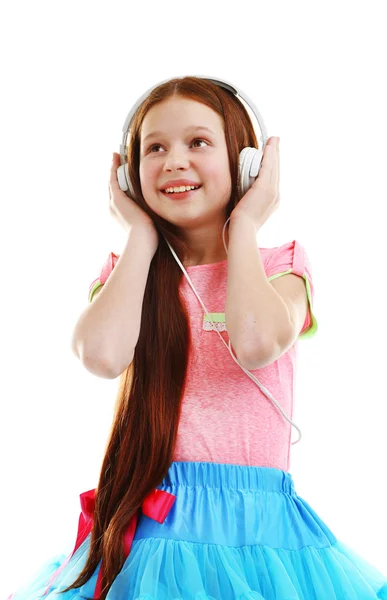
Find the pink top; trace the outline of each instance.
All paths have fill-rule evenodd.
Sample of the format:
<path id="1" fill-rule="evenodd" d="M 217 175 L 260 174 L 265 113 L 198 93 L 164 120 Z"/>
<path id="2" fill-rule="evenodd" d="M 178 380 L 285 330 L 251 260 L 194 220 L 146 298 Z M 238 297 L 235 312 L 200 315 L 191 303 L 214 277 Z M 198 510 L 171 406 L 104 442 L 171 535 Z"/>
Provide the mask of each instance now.
<path id="1" fill-rule="evenodd" d="M 272 402 L 235 362 L 220 339 L 208 317 L 204 318 L 203 310 L 188 281 L 184 275 L 180 285 L 181 293 L 187 305 L 190 322 L 192 344 L 190 352 L 185 390 L 174 457 L 174 461 L 197 461 L 271 467 L 289 471 L 290 463 L 291 425 Z M 293 273 L 304 278 L 309 302 L 309 311 L 298 339 L 312 338 L 317 330 L 317 322 L 312 312 L 314 293 L 310 263 L 303 247 L 296 240 L 274 248 L 259 248 L 268 280 L 284 274 Z M 227 344 L 229 340 L 225 320 L 225 311 L 227 276 L 227 260 L 216 263 L 185 268 L 197 292 Z M 293 420 L 293 403 L 298 340 L 278 360 L 262 368 L 251 371 L 280 405 L 289 418 Z M 94 292 L 106 280 L 119 257 L 111 252 L 99 276 L 89 287 L 89 302 Z M 294 439 L 298 438 L 298 432 L 294 429 Z"/>

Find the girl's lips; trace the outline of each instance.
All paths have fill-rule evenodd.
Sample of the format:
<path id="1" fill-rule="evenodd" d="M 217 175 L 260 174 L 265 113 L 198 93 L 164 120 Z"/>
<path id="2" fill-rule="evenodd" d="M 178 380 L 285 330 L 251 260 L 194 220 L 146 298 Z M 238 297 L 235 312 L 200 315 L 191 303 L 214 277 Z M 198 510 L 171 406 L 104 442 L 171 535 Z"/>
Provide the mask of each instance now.
<path id="1" fill-rule="evenodd" d="M 163 195 L 167 196 L 170 198 L 175 200 L 184 199 L 193 194 L 201 189 L 201 185 L 200 187 L 194 190 L 191 190 L 183 192 L 178 192 L 168 193 L 164 191 L 162 191 Z"/>

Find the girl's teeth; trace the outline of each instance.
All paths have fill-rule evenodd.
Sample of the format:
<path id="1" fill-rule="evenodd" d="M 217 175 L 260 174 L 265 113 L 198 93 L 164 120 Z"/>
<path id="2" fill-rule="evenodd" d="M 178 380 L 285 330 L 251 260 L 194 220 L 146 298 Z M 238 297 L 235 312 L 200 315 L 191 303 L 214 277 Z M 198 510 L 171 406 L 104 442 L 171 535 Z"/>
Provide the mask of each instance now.
<path id="1" fill-rule="evenodd" d="M 176 193 L 193 190 L 194 189 L 198 189 L 198 186 L 181 186 L 177 187 L 171 187 L 166 189 L 165 191 L 168 193 Z"/>

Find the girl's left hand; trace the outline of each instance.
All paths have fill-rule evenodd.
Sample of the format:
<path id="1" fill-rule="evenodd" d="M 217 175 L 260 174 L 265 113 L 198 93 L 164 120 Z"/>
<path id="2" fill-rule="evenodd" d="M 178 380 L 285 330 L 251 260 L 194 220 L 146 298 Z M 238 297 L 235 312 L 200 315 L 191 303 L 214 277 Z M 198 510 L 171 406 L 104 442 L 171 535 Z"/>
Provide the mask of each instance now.
<path id="1" fill-rule="evenodd" d="M 270 137 L 266 143 L 258 176 L 248 191 L 240 200 L 230 215 L 230 221 L 240 216 L 249 218 L 253 223 L 258 231 L 274 211 L 278 208 L 280 200 L 279 185 L 279 137 Z"/>

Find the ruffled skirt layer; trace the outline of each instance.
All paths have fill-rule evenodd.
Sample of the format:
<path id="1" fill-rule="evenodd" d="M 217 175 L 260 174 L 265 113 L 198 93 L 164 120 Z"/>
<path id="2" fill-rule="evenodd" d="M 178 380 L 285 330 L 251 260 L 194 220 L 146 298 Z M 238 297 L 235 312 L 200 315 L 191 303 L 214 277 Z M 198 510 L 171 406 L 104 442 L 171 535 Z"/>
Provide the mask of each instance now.
<path id="1" fill-rule="evenodd" d="M 296 493 L 291 474 L 277 469 L 201 462 L 173 462 L 159 489 L 174 494 L 177 498 L 164 522 L 160 523 L 144 515 L 140 515 L 131 551 L 109 591 L 108 600 L 355 600 L 387 599 L 387 577 L 338 539 L 309 505 Z M 55 579 L 44 598 L 48 600 L 82 600 L 93 597 L 99 570 L 99 566 L 90 580 L 80 588 L 62 594 L 58 593 L 74 582 L 87 560 L 90 536 L 88 536 Z M 67 560 L 64 554 L 51 559 L 27 582 L 12 595 L 12 600 L 36 600 L 44 594 L 51 576 Z"/>

